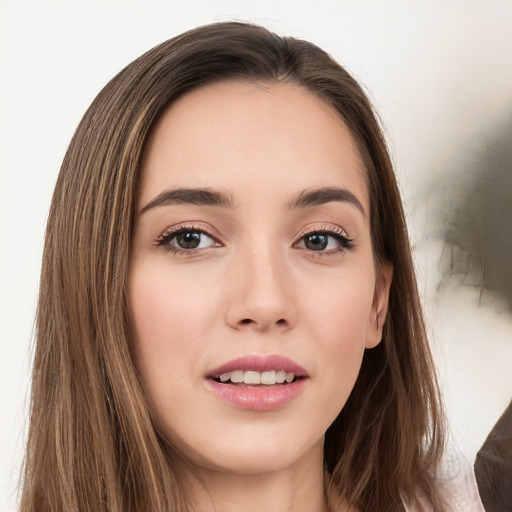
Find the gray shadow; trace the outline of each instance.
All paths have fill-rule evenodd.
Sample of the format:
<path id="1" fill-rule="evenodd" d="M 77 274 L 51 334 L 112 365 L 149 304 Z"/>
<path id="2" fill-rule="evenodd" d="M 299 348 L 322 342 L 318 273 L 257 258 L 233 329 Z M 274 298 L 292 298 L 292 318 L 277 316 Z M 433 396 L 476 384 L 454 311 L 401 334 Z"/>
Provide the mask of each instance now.
<path id="1" fill-rule="evenodd" d="M 512 312 L 512 114 L 507 120 L 492 133 L 478 141 L 474 157 L 464 169 L 454 170 L 455 182 L 445 189 L 441 208 L 447 216 L 449 222 L 445 222 L 440 234 L 445 243 L 442 260 L 443 280 L 448 276 L 458 276 L 465 285 L 479 287 L 482 296 L 488 290 L 503 300 L 506 308 Z"/>

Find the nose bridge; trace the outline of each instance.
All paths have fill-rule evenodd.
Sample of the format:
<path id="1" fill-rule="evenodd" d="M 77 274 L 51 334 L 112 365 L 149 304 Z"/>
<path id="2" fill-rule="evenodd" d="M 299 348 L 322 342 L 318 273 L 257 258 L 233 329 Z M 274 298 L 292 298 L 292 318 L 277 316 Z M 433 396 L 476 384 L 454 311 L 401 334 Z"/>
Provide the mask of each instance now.
<path id="1" fill-rule="evenodd" d="M 228 323 L 237 328 L 264 330 L 274 327 L 284 331 L 293 326 L 296 320 L 296 313 L 290 269 L 287 264 L 285 254 L 273 244 L 267 243 L 241 252 L 237 256 L 238 261 L 233 266 L 232 282 L 235 289 L 229 309 L 228 316 Z"/>

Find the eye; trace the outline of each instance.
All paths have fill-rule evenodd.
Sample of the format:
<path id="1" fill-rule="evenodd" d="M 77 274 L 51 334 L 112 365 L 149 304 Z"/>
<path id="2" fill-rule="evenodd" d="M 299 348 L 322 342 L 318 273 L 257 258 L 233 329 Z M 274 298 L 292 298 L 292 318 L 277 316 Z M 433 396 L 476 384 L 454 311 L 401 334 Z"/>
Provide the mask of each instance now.
<path id="1" fill-rule="evenodd" d="M 178 247 L 182 249 L 195 249 L 207 247 L 214 244 L 213 239 L 206 234 L 202 232 L 198 231 L 186 231 L 176 234 L 169 242 L 170 244 Z"/>
<path id="2" fill-rule="evenodd" d="M 327 249 L 331 249 L 336 248 L 337 244 L 333 237 L 322 233 L 313 233 L 315 234 L 308 235 L 304 237 L 298 245 L 311 250 L 320 251 Z"/>
<path id="3" fill-rule="evenodd" d="M 341 228 L 329 228 L 329 230 L 322 229 L 317 231 L 311 231 L 301 236 L 295 247 L 317 252 L 332 253 L 341 252 L 347 249 L 353 248 L 353 242 Z"/>
<path id="4" fill-rule="evenodd" d="M 161 246 L 167 250 L 177 252 L 190 252 L 211 247 L 220 246 L 220 245 L 212 236 L 202 229 L 187 227 L 179 227 L 179 226 L 166 231 L 157 241 L 157 245 Z"/>

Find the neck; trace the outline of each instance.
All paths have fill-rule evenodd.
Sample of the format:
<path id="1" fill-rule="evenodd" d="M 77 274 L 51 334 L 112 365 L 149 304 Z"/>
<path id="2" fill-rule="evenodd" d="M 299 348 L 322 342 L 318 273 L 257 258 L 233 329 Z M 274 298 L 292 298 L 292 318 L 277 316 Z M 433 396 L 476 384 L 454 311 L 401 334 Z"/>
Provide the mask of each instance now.
<path id="1" fill-rule="evenodd" d="M 204 512 L 234 512 L 242 509 L 246 512 L 325 512 L 329 510 L 325 493 L 323 462 L 323 446 L 319 445 L 304 457 L 288 466 L 270 471 L 245 473 L 229 472 L 220 469 L 206 468 L 195 468 L 196 477 L 187 479 L 191 482 L 188 495 L 190 496 L 193 510 Z"/>

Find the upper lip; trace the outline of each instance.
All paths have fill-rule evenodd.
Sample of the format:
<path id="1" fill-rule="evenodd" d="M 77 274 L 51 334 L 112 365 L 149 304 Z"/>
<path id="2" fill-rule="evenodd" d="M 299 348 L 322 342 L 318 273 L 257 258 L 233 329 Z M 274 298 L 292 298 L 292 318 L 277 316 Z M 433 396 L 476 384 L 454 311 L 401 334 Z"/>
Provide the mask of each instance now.
<path id="1" fill-rule="evenodd" d="M 234 371 L 251 371 L 262 372 L 275 370 L 278 371 L 284 371 L 288 373 L 292 373 L 298 377 L 306 377 L 308 372 L 301 366 L 287 357 L 280 355 L 270 355 L 266 356 L 254 355 L 249 355 L 234 359 L 214 369 L 207 374 L 207 378 L 218 379 L 221 374 L 228 373 Z"/>

